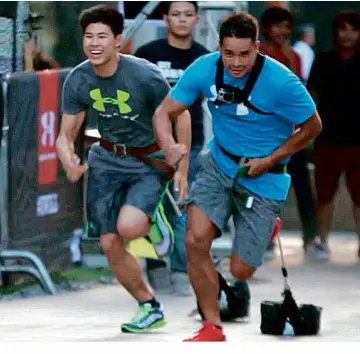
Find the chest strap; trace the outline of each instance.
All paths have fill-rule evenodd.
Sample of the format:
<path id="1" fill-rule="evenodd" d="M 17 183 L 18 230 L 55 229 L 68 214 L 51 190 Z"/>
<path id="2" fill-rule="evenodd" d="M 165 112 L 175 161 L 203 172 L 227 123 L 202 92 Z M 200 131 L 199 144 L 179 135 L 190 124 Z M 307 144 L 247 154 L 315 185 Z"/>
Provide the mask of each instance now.
<path id="1" fill-rule="evenodd" d="M 259 114 L 266 115 L 271 115 L 274 113 L 263 111 L 254 106 L 249 100 L 250 93 L 255 85 L 263 67 L 265 60 L 265 56 L 259 53 L 258 54 L 255 63 L 251 71 L 243 89 L 224 84 L 224 67 L 223 62 L 221 56 L 217 62 L 217 66 L 215 83 L 218 96 L 214 103 L 215 105 L 230 104 L 239 104 L 243 103 L 247 107 L 255 112 Z"/>

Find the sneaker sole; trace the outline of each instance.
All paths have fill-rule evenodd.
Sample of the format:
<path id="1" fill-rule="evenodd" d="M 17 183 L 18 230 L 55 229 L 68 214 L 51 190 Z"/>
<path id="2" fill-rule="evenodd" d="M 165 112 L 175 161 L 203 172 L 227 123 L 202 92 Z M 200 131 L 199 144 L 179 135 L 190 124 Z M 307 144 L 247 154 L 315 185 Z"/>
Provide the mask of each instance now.
<path id="1" fill-rule="evenodd" d="M 223 338 L 215 340 L 199 341 L 198 342 L 227 342 L 227 339 L 225 335 Z M 191 339 L 193 338 L 188 338 L 190 339 L 186 339 L 181 342 L 197 342 L 193 340 Z"/>
<path id="2" fill-rule="evenodd" d="M 164 320 L 161 320 L 156 322 L 150 326 L 142 329 L 133 327 L 128 325 L 122 325 L 121 330 L 124 333 L 147 333 L 153 330 L 158 329 L 163 327 L 168 323 Z"/>

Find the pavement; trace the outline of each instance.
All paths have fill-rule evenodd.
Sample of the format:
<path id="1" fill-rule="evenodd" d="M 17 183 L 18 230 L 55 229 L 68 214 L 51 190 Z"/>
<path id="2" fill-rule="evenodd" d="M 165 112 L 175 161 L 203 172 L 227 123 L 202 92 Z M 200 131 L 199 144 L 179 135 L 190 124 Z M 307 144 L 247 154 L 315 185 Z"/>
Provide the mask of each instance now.
<path id="1" fill-rule="evenodd" d="M 136 309 L 136 303 L 119 284 L 101 286 L 88 290 L 60 294 L 53 296 L 46 295 L 33 298 L 0 301 L 0 342 L 15 341 L 49 342 L 60 341 L 66 342 L 83 341 L 138 342 L 179 342 L 199 329 L 201 323 L 198 316 L 188 317 L 195 306 L 195 298 L 178 297 L 164 292 L 156 295 L 164 304 L 168 323 L 167 326 L 150 334 L 124 334 L 120 332 L 120 324 L 132 317 Z M 252 300 L 250 317 L 248 321 L 224 324 L 225 331 L 229 342 L 263 342 L 290 341 L 302 342 L 315 341 L 319 342 L 360 341 L 360 263 L 357 258 L 357 238 L 353 235 L 343 234 L 332 236 L 330 244 L 332 255 L 330 261 L 310 261 L 302 254 L 300 236 L 295 233 L 288 233 L 282 237 L 285 254 L 285 258 L 289 271 L 289 280 L 296 300 L 300 303 L 310 303 L 323 307 L 321 331 L 317 337 L 279 337 L 262 335 L 260 331 L 260 303 L 265 300 L 281 300 L 282 282 L 279 257 L 263 265 L 250 282 Z"/>

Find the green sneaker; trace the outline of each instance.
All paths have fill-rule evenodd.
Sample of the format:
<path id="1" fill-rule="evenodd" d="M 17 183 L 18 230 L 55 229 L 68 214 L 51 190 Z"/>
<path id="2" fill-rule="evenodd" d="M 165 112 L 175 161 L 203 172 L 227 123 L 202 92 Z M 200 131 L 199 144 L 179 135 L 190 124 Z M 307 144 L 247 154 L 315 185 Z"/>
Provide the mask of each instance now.
<path id="1" fill-rule="evenodd" d="M 122 332 L 129 333 L 146 333 L 152 330 L 157 329 L 163 327 L 166 323 L 163 311 L 161 308 L 155 308 L 148 304 L 144 304 L 139 306 L 137 313 L 132 319 L 129 323 L 122 324 L 121 328 Z"/>
<path id="2" fill-rule="evenodd" d="M 161 202 L 160 202 L 157 207 L 155 212 L 152 217 L 152 226 L 148 235 L 146 236 L 150 241 L 153 246 L 156 253 L 159 258 L 162 258 L 169 255 L 173 250 L 175 242 L 174 233 L 173 229 L 171 225 L 168 220 L 165 210 Z"/>

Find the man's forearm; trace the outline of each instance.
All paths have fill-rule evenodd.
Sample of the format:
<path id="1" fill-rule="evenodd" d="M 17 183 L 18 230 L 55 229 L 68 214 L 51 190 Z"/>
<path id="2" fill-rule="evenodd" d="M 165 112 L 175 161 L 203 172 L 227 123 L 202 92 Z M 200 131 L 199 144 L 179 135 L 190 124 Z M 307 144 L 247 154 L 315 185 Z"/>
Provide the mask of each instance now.
<path id="1" fill-rule="evenodd" d="M 177 143 L 185 145 L 190 154 L 191 148 L 191 117 L 189 111 L 185 110 L 182 114 L 177 117 L 176 122 L 176 129 Z M 180 161 L 178 165 L 178 170 L 186 175 L 188 173 L 189 165 L 189 154 L 186 154 Z"/>
<path id="2" fill-rule="evenodd" d="M 162 150 L 167 151 L 172 145 L 176 144 L 175 140 L 173 136 L 172 125 L 172 120 L 169 114 L 165 110 L 160 107 L 155 113 L 153 119 L 153 125 L 155 137 L 159 145 Z"/>
<path id="3" fill-rule="evenodd" d="M 65 169 L 71 162 L 71 158 L 75 151 L 74 150 L 74 142 L 70 141 L 68 137 L 64 134 L 60 133 L 56 141 L 56 146 L 57 154 L 59 159 L 62 163 Z"/>
<path id="4" fill-rule="evenodd" d="M 291 156 L 297 152 L 302 150 L 307 147 L 309 143 L 313 140 L 320 134 L 321 130 L 321 122 L 316 121 L 312 124 L 306 125 L 302 127 L 298 130 L 282 145 L 269 156 L 272 161 L 272 165 L 275 165 L 282 161 L 282 160 Z"/>

